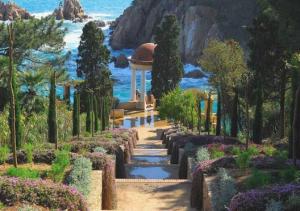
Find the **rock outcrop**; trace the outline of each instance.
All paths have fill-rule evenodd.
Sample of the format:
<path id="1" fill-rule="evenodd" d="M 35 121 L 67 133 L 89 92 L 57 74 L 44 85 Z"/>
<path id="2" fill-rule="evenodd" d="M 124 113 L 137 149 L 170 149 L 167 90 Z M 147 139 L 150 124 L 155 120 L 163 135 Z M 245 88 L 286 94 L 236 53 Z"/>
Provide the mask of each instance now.
<path id="1" fill-rule="evenodd" d="M 248 0 L 163 0 L 150 0 L 144 1 L 140 0 L 136 0 L 116 21 L 111 38 L 110 43 L 113 49 L 135 48 L 141 44 L 152 41 L 155 28 L 160 24 L 166 14 L 175 14 L 178 18 L 181 29 L 180 36 L 180 48 L 183 61 L 189 63 L 196 63 L 203 50 L 210 39 L 228 39 L 233 38 L 240 42 L 242 46 L 246 48 L 246 44 L 248 39 L 248 34 L 245 27 L 251 23 L 258 11 L 258 6 L 256 1 Z"/>
<path id="2" fill-rule="evenodd" d="M 0 21 L 12 20 L 19 19 L 28 19 L 32 17 L 29 12 L 28 12 L 24 9 L 13 3 L 4 3 L 0 1 Z"/>
<path id="3" fill-rule="evenodd" d="M 197 69 L 186 73 L 185 73 L 183 77 L 185 78 L 189 78 L 198 79 L 206 77 L 206 75 L 200 70 Z"/>
<path id="4" fill-rule="evenodd" d="M 127 57 L 123 54 L 122 54 L 117 57 L 113 58 L 113 60 L 115 67 L 120 68 L 125 68 L 129 66 L 129 62 Z"/>
<path id="5" fill-rule="evenodd" d="M 84 11 L 79 1 L 80 0 L 64 0 L 64 3 L 60 2 L 60 4 L 58 8 L 54 10 L 53 16 L 55 16 L 57 20 L 63 20 L 61 19 L 76 21 L 81 21 L 89 17 L 84 14 Z"/>

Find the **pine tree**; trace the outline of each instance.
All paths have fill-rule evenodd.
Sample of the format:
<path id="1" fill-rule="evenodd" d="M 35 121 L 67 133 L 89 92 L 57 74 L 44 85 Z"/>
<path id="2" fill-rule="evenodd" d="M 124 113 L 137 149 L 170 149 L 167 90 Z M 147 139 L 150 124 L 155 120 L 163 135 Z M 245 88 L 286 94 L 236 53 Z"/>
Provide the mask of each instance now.
<path id="1" fill-rule="evenodd" d="M 50 84 L 49 104 L 48 119 L 48 139 L 50 143 L 54 143 L 56 145 L 56 149 L 58 144 L 57 131 L 56 110 L 56 72 L 55 70 L 52 74 Z"/>
<path id="2" fill-rule="evenodd" d="M 80 134 L 80 95 L 78 91 L 77 90 L 74 94 L 73 112 L 73 136 L 79 136 Z"/>
<path id="3" fill-rule="evenodd" d="M 179 50 L 179 37 L 180 29 L 177 20 L 176 16 L 172 15 L 166 15 L 161 26 L 157 28 L 154 38 L 157 45 L 155 49 L 154 56 L 152 75 L 152 92 L 158 100 L 166 93 L 176 88 L 182 78 L 183 74 L 183 66 L 180 55 Z"/>

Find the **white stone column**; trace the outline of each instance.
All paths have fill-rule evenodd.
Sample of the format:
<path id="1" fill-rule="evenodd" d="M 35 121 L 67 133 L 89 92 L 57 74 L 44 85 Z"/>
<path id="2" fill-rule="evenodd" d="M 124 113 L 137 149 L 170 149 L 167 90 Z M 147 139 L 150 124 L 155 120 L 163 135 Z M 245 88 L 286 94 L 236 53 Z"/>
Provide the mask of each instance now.
<path id="1" fill-rule="evenodd" d="M 143 70 L 142 72 L 141 83 L 141 99 L 140 101 L 144 104 L 143 108 L 144 107 L 145 110 L 145 103 L 146 89 L 146 74 L 145 76 L 146 71 Z"/>
<path id="2" fill-rule="evenodd" d="M 131 69 L 131 99 L 132 101 L 136 101 L 136 69 Z"/>

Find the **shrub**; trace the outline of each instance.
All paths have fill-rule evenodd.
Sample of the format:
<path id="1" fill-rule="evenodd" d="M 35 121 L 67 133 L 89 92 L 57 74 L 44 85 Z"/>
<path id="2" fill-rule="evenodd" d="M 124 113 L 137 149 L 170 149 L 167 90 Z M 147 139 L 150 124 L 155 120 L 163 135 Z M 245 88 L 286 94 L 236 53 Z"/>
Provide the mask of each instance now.
<path id="1" fill-rule="evenodd" d="M 88 159 L 83 157 L 79 157 L 74 161 L 73 168 L 68 178 L 68 181 L 69 185 L 74 187 L 85 196 L 87 196 L 88 195 L 90 191 L 92 167 L 92 162 Z"/>
<path id="2" fill-rule="evenodd" d="M 56 157 L 52 164 L 49 176 L 53 181 L 58 182 L 62 181 L 64 177 L 65 169 L 69 166 L 70 162 L 70 159 L 69 152 L 63 150 L 61 151 L 57 151 L 56 153 Z"/>
<path id="3" fill-rule="evenodd" d="M 205 160 L 210 160 L 210 155 L 208 150 L 207 149 L 207 148 L 200 147 L 197 151 L 195 160 L 198 162 L 207 161 Z"/>
<path id="4" fill-rule="evenodd" d="M 237 164 L 240 169 L 244 169 L 248 168 L 250 164 L 251 154 L 249 151 L 245 151 L 243 152 L 242 152 L 237 156 L 236 161 Z"/>
<path id="5" fill-rule="evenodd" d="M 40 174 L 39 171 L 26 168 L 18 168 L 12 167 L 7 170 L 6 175 L 13 177 L 17 177 L 25 179 L 36 179 L 40 178 Z"/>
<path id="6" fill-rule="evenodd" d="M 242 152 L 241 151 L 240 147 L 235 146 L 233 147 L 232 148 L 230 151 L 231 154 L 234 155 L 238 155 Z"/>
<path id="7" fill-rule="evenodd" d="M 247 150 L 251 157 L 254 156 L 256 156 L 260 154 L 259 150 L 254 146 L 250 146 Z"/>
<path id="8" fill-rule="evenodd" d="M 269 156 L 273 156 L 276 151 L 277 151 L 273 146 L 269 145 L 265 146 L 264 146 L 263 150 L 265 154 L 265 155 Z"/>
<path id="9" fill-rule="evenodd" d="M 271 175 L 267 173 L 265 173 L 256 169 L 255 168 L 252 172 L 251 176 L 248 179 L 247 177 L 246 184 L 247 188 L 251 189 L 259 187 L 262 187 L 270 184 L 271 182 Z"/>
<path id="10" fill-rule="evenodd" d="M 6 163 L 4 162 L 8 159 L 9 153 L 10 152 L 9 147 L 5 145 L 5 146 L 0 147 L 0 164 L 2 163 Z"/>
<path id="11" fill-rule="evenodd" d="M 293 195 L 289 197 L 285 204 L 286 204 L 285 209 L 286 207 L 286 211 L 292 211 L 299 210 L 300 208 L 300 196 L 294 195 Z"/>
<path id="12" fill-rule="evenodd" d="M 33 152 L 34 146 L 32 144 L 28 143 L 24 145 L 24 150 L 26 154 L 26 156 L 27 162 L 32 163 L 33 161 Z"/>
<path id="13" fill-rule="evenodd" d="M 299 172 L 296 168 L 292 167 L 288 167 L 288 168 L 281 170 L 279 173 L 281 181 L 285 183 L 296 182 L 294 181 L 298 182 L 300 177 L 300 170 Z"/>
<path id="14" fill-rule="evenodd" d="M 107 150 L 102 147 L 96 147 L 94 150 L 94 152 L 105 153 L 107 153 Z"/>
<path id="15" fill-rule="evenodd" d="M 266 207 L 266 211 L 282 211 L 284 210 L 283 205 L 284 204 L 280 201 L 276 201 L 272 199 L 271 202 L 270 200 Z"/>
<path id="16" fill-rule="evenodd" d="M 218 172 L 217 177 L 215 182 L 212 186 L 212 200 L 213 210 L 217 210 L 219 211 L 223 210 L 227 210 L 226 208 L 229 204 L 231 199 L 237 192 L 235 186 L 234 179 L 230 176 L 229 176 L 225 168 L 220 168 Z"/>
<path id="17" fill-rule="evenodd" d="M 282 166 L 283 166 L 288 159 L 288 151 L 284 150 L 283 151 L 277 150 L 276 150 L 273 155 L 275 159 L 276 159 L 278 164 Z"/>
<path id="18" fill-rule="evenodd" d="M 211 144 L 213 145 L 208 145 L 208 151 L 209 149 L 211 159 L 216 159 L 222 157 L 224 157 L 225 153 L 224 150 L 224 146 L 219 144 Z"/>
<path id="19" fill-rule="evenodd" d="M 58 183 L 54 183 L 48 180 L 21 180 L 17 178 L 4 177 L 0 177 L 0 198 L 3 203 L 7 206 L 11 206 L 20 203 L 27 203 L 49 208 L 51 210 L 75 210 L 86 211 L 88 210 L 87 205 L 81 194 L 75 189 L 71 187 Z"/>

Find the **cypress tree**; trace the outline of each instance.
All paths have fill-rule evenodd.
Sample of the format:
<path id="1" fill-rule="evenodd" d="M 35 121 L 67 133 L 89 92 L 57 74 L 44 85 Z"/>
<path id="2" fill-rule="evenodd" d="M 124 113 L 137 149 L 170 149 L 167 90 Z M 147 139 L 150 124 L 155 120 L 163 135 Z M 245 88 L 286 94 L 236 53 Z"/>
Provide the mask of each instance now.
<path id="1" fill-rule="evenodd" d="M 92 132 L 92 116 L 91 103 L 91 99 L 90 94 L 88 94 L 86 108 L 86 131 L 90 133 Z"/>
<path id="2" fill-rule="evenodd" d="M 221 107 L 221 95 L 219 90 L 218 89 L 217 98 L 218 96 L 217 101 L 218 101 L 217 104 L 217 117 L 216 132 L 216 136 L 220 136 L 221 134 L 221 118 L 222 114 Z"/>
<path id="3" fill-rule="evenodd" d="M 198 111 L 198 125 L 197 126 L 199 134 L 201 134 L 201 127 L 202 119 L 201 112 L 202 114 L 201 101 L 202 101 L 200 97 L 198 100 L 198 107 L 197 105 Z"/>
<path id="4" fill-rule="evenodd" d="M 99 111 L 97 98 L 95 95 L 93 99 L 94 101 L 93 100 L 94 106 L 93 104 L 94 108 L 94 130 L 95 132 L 99 131 L 99 113 L 98 113 Z"/>
<path id="5" fill-rule="evenodd" d="M 237 137 L 238 131 L 238 91 L 239 90 L 235 89 L 234 97 L 232 106 L 231 119 L 231 136 L 233 137 Z"/>
<path id="6" fill-rule="evenodd" d="M 51 77 L 50 86 L 49 102 L 48 121 L 48 139 L 50 143 L 55 143 L 57 148 L 57 130 L 56 111 L 56 72 L 54 71 Z"/>
<path id="7" fill-rule="evenodd" d="M 180 29 L 177 20 L 176 16 L 172 15 L 166 15 L 161 26 L 162 27 L 158 27 L 155 34 L 154 39 L 157 44 L 154 53 L 153 70 L 151 71 L 152 75 L 152 83 L 151 81 L 152 88 L 152 92 L 158 101 L 166 93 L 176 88 L 182 78 L 183 74 L 183 66 L 180 55 L 179 50 L 179 37 Z"/>
<path id="8" fill-rule="evenodd" d="M 211 117 L 211 99 L 212 101 L 211 96 L 211 92 L 209 92 L 207 102 L 206 116 L 205 129 L 208 133 L 208 134 L 210 133 Z"/>
<path id="9" fill-rule="evenodd" d="M 80 132 L 80 95 L 77 90 L 74 94 L 73 112 L 73 136 L 79 136 Z"/>
<path id="10" fill-rule="evenodd" d="M 299 131 L 300 125 L 300 88 L 298 88 L 296 93 L 295 100 L 294 118 L 293 125 L 293 156 L 294 164 L 296 167 L 296 160 L 300 158 L 300 129 Z"/>

